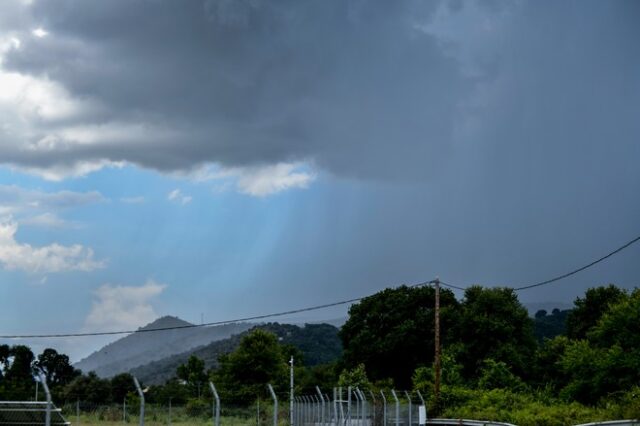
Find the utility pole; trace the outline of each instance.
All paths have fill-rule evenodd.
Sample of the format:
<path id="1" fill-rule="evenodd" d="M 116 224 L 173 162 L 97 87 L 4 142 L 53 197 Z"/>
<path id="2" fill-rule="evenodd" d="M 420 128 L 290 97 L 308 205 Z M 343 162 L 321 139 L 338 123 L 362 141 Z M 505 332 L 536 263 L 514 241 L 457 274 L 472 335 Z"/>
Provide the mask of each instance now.
<path id="1" fill-rule="evenodd" d="M 434 389 L 436 410 L 438 410 L 440 393 L 441 370 L 440 347 L 440 281 L 438 277 L 434 280 L 435 288 L 435 343 L 434 366 L 435 372 Z"/>

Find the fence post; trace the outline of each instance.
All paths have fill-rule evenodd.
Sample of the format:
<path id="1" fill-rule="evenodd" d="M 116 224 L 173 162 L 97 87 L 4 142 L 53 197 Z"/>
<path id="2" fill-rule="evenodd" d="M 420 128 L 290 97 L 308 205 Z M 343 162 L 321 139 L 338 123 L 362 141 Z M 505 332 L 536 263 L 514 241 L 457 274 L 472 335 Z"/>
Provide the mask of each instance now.
<path id="1" fill-rule="evenodd" d="M 368 403 L 365 396 L 364 392 L 362 391 L 358 388 L 355 390 L 359 393 L 362 405 L 361 412 L 362 410 L 362 419 L 365 423 L 368 416 Z"/>
<path id="2" fill-rule="evenodd" d="M 79 417 L 80 413 L 79 404 L 79 399 L 77 399 L 76 404 L 76 416 L 77 424 L 80 424 L 80 420 Z"/>
<path id="3" fill-rule="evenodd" d="M 144 394 L 136 377 L 134 375 L 133 377 L 134 383 L 135 385 L 140 398 L 140 415 L 139 424 L 140 426 L 144 426 L 145 401 Z"/>
<path id="4" fill-rule="evenodd" d="M 394 389 L 392 389 L 391 392 L 395 400 L 395 422 L 396 426 L 400 425 L 399 424 L 399 417 L 400 405 L 399 400 L 396 393 Z"/>
<path id="5" fill-rule="evenodd" d="M 340 422 L 341 424 L 346 423 L 346 418 L 344 412 L 342 388 L 342 386 L 341 385 L 338 389 L 339 394 L 340 414 Z"/>
<path id="6" fill-rule="evenodd" d="M 419 390 L 416 390 L 416 392 L 421 402 L 422 406 L 424 406 L 425 414 L 425 423 L 426 425 L 427 413 L 427 407 L 424 399 Z M 421 424 L 420 422 L 419 420 L 419 424 Z"/>
<path id="7" fill-rule="evenodd" d="M 413 425 L 412 424 L 412 403 L 410 395 L 407 391 L 404 391 L 406 397 L 408 401 L 408 422 L 409 426 Z"/>
<path id="8" fill-rule="evenodd" d="M 45 426 L 50 426 L 51 424 L 51 396 L 44 374 L 40 373 L 39 376 L 40 381 L 45 392 L 46 398 Z"/>
<path id="9" fill-rule="evenodd" d="M 273 423 L 274 426 L 277 426 L 278 420 L 278 402 L 277 397 L 271 384 L 268 384 L 268 388 L 270 392 L 274 402 L 274 406 Z"/>
<path id="10" fill-rule="evenodd" d="M 324 426 L 324 397 L 320 391 L 320 387 L 316 386 L 316 392 L 318 392 L 318 397 L 319 395 L 321 402 L 322 400 L 321 408 L 319 409 L 323 410 L 321 412 L 320 419 L 319 419 L 322 424 L 322 426 Z"/>
<path id="11" fill-rule="evenodd" d="M 298 425 L 302 425 L 301 416 L 300 414 L 301 410 L 300 398 L 299 396 L 295 396 L 295 424 Z"/>
<path id="12" fill-rule="evenodd" d="M 348 385 L 347 392 L 347 416 L 348 414 L 347 421 L 347 426 L 351 426 L 352 413 L 351 409 L 352 403 L 352 387 Z"/>
<path id="13" fill-rule="evenodd" d="M 319 420 L 320 420 L 323 426 L 324 426 L 325 422 L 325 402 L 324 397 L 319 387 L 317 386 L 316 385 L 316 390 L 321 400 L 321 415 Z"/>
<path id="14" fill-rule="evenodd" d="M 314 395 L 310 395 L 311 405 L 311 418 L 312 424 L 316 425 L 315 424 L 319 415 L 319 411 L 318 409 L 319 405 L 319 401 L 318 401 L 316 396 Z"/>
<path id="15" fill-rule="evenodd" d="M 372 390 L 369 390 L 369 391 L 372 401 L 371 408 L 372 406 L 372 424 L 376 425 L 375 424 L 376 414 L 376 399 Z"/>
<path id="16" fill-rule="evenodd" d="M 216 389 L 213 383 L 211 381 L 209 382 L 210 388 L 214 397 L 215 404 L 214 407 L 214 426 L 219 426 L 220 424 L 220 399 Z"/>
<path id="17" fill-rule="evenodd" d="M 338 389 L 334 388 L 333 389 L 333 421 L 337 426 L 338 422 Z"/>
<path id="18" fill-rule="evenodd" d="M 358 423 L 361 416 L 361 411 L 362 407 L 361 405 L 360 396 L 358 393 L 358 389 L 356 386 L 353 390 L 353 393 L 356 399 L 356 409 L 355 418 Z"/>
<path id="19" fill-rule="evenodd" d="M 386 426 L 387 424 L 387 402 L 386 397 L 383 391 L 384 390 L 380 390 L 381 395 L 383 399 L 383 426 Z"/>

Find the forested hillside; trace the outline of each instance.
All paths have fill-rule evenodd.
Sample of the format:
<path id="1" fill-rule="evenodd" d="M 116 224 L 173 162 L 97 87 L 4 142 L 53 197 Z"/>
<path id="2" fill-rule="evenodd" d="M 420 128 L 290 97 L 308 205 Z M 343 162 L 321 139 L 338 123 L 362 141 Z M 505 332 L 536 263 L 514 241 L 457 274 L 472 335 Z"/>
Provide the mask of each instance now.
<path id="1" fill-rule="evenodd" d="M 132 368 L 182 352 L 186 350 L 207 344 L 242 332 L 253 326 L 248 323 L 238 323 L 209 327 L 179 328 L 194 325 L 175 317 L 164 316 L 141 328 L 142 333 L 134 333 L 107 345 L 74 365 L 74 367 L 86 372 L 93 371 L 100 377 L 110 377 L 127 371 Z M 173 327 L 177 329 L 148 332 L 150 330 Z"/>
<path id="2" fill-rule="evenodd" d="M 304 364 L 310 366 L 332 362 L 338 359 L 342 353 L 342 344 L 338 336 L 338 328 L 328 324 L 307 324 L 303 327 L 287 324 L 269 323 L 253 327 L 256 329 L 262 329 L 277 335 L 281 344 L 294 346 L 301 352 Z M 230 353 L 238 347 L 241 339 L 248 332 L 244 332 L 203 346 L 158 360 L 132 369 L 130 372 L 146 383 L 153 384 L 160 384 L 175 376 L 178 366 L 186 362 L 192 354 L 203 361 L 206 369 L 214 369 L 218 367 L 218 358 L 223 354 Z"/>

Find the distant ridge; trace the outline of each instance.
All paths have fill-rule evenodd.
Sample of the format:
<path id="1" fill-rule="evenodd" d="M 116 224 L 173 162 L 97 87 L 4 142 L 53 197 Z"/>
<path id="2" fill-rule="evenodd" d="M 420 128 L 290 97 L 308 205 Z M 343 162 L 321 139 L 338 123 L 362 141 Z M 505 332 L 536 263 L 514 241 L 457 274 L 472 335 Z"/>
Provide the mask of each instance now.
<path id="1" fill-rule="evenodd" d="M 101 377 L 109 377 L 121 373 L 126 372 L 135 367 L 176 354 L 223 339 L 242 332 L 250 328 L 254 324 L 244 323 L 234 323 L 211 327 L 198 327 L 182 329 L 164 330 L 151 333 L 136 333 L 128 335 L 107 345 L 73 365 L 85 372 L 94 371 Z M 144 330 L 194 325 L 174 316 L 164 316 L 138 329 Z"/>
<path id="2" fill-rule="evenodd" d="M 339 358 L 343 350 L 341 341 L 338 335 L 338 328 L 332 325 L 324 323 L 318 324 L 307 324 L 300 326 L 291 324 L 267 323 L 257 325 L 252 323 L 252 328 L 259 328 L 273 333 L 278 336 L 280 343 L 293 345 L 302 352 L 304 365 L 310 366 L 332 362 Z M 236 335 L 154 361 L 135 368 L 129 371 L 146 385 L 153 384 L 161 384 L 175 376 L 178 366 L 187 362 L 189 356 L 194 355 L 203 360 L 207 369 L 214 369 L 218 367 L 218 359 L 220 355 L 231 352 L 237 348 L 241 339 L 247 332 Z"/>
<path id="3" fill-rule="evenodd" d="M 549 313 L 551 313 L 553 309 L 566 310 L 574 308 L 574 305 L 571 303 L 555 301 L 548 301 L 544 302 L 539 302 L 523 303 L 524 307 L 527 309 L 530 316 L 534 316 L 537 311 L 541 310 L 545 310 Z"/>

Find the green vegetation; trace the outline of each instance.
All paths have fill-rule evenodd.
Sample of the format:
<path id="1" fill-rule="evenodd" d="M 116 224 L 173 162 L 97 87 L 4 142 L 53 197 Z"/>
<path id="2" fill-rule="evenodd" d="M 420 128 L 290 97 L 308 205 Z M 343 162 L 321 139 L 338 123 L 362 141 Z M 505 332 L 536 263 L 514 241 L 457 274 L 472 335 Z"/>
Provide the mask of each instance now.
<path id="1" fill-rule="evenodd" d="M 352 306 L 349 311 L 349 318 L 340 331 L 344 347 L 343 364 L 350 369 L 356 367 L 360 364 L 364 364 L 370 379 L 375 381 L 391 378 L 399 388 L 409 388 L 411 384 L 410 379 L 413 372 L 420 365 L 430 364 L 433 360 L 434 348 L 434 312 L 435 290 L 430 287 L 414 287 L 403 286 L 393 289 L 387 289 L 364 299 L 359 303 Z M 445 344 L 452 341 L 449 331 L 453 329 L 456 321 L 455 314 L 459 307 L 459 303 L 451 291 L 444 289 L 441 293 L 441 323 Z"/>
<path id="2" fill-rule="evenodd" d="M 557 336 L 565 334 L 567 319 L 571 310 L 565 310 L 553 309 L 550 315 L 544 310 L 537 311 L 534 317 L 534 334 L 539 344 L 546 339 L 551 339 Z"/>
<path id="3" fill-rule="evenodd" d="M 352 306 L 348 320 L 340 332 L 341 346 L 334 327 L 324 325 L 303 327 L 269 324 L 255 328 L 218 347 L 214 363 L 197 356 L 197 351 L 173 367 L 169 380 L 148 387 L 145 397 L 149 406 L 166 406 L 170 399 L 176 408 L 176 424 L 199 424 L 197 419 L 210 412 L 212 396 L 206 382 L 213 379 L 225 404 L 239 408 L 222 414 L 240 424 L 247 412 L 254 413 L 261 401 L 264 407 L 270 399 L 265 384 L 271 383 L 284 401 L 288 390 L 288 361 L 292 355 L 295 360 L 296 393 L 312 393 L 316 384 L 327 391 L 334 386 L 357 386 L 363 390 L 395 389 L 419 389 L 429 401 L 429 413 L 447 417 L 488 419 L 521 425 L 560 425 L 619 418 L 640 418 L 640 289 L 629 292 L 611 285 L 588 290 L 571 311 L 540 311 L 531 319 L 511 288 L 470 287 L 459 302 L 447 289 L 441 293 L 442 319 L 442 393 L 437 407 L 434 397 L 433 338 L 434 290 L 428 287 L 387 289 Z M 94 373 L 82 374 L 71 366 L 67 357 L 49 348 L 35 358 L 29 347 L 2 345 L 0 351 L 0 399 L 30 399 L 33 394 L 32 375 L 37 371 L 46 374 L 57 403 L 80 401 L 97 405 L 126 403 L 132 410 L 139 405 L 130 374 L 121 374 L 104 380 Z M 192 423 L 180 420 L 178 414 L 192 418 Z M 104 418 L 117 416 L 103 413 Z"/>

